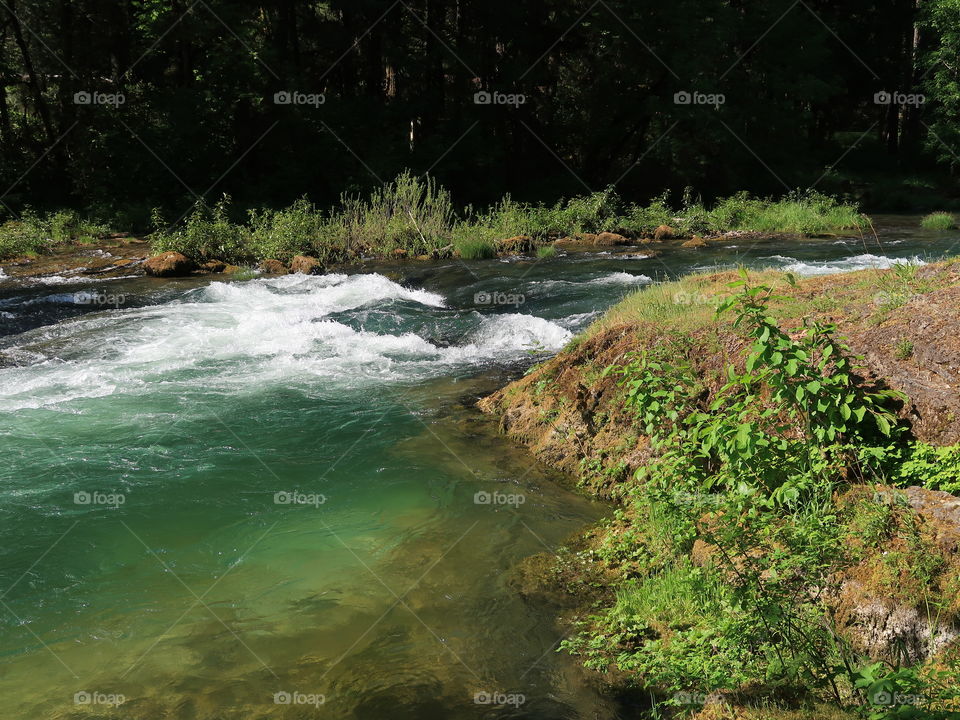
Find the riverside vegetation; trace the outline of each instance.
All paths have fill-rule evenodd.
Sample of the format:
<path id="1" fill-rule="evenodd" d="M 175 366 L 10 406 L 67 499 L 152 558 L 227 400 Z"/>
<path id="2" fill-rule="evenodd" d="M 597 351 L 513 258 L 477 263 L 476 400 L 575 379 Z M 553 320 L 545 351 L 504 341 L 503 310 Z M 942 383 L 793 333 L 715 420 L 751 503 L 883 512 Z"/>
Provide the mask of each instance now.
<path id="1" fill-rule="evenodd" d="M 550 253 L 548 245 L 558 238 L 608 232 L 632 238 L 712 236 L 729 232 L 785 233 L 809 235 L 865 231 L 870 223 L 854 205 L 813 191 L 798 191 L 779 199 L 759 199 L 744 192 L 707 206 L 688 190 L 677 208 L 671 205 L 667 193 L 644 205 L 624 202 L 612 188 L 547 206 L 518 202 L 508 196 L 483 211 L 469 206 L 457 211 L 450 193 L 430 177 L 421 178 L 405 171 L 392 182 L 373 191 L 368 198 L 344 194 L 338 207 L 324 212 L 304 197 L 283 210 L 249 209 L 244 223 L 236 220 L 237 211 L 226 197 L 212 206 L 198 202 L 181 220 L 170 225 L 160 210 L 153 211 L 150 242 L 153 253 L 176 251 L 197 262 L 214 259 L 238 265 L 272 258 L 285 263 L 297 255 L 311 255 L 327 263 L 362 257 L 439 257 L 455 255 L 465 259 L 489 258 L 506 249 Z M 0 257 L 45 252 L 71 242 L 87 242 L 108 231 L 104 224 L 80 219 L 75 213 L 63 211 L 44 217 L 29 213 L 0 227 Z"/>
<path id="2" fill-rule="evenodd" d="M 957 621 L 960 616 L 960 517 L 951 526 L 927 506 L 953 508 L 946 493 L 960 491 L 960 448 L 951 432 L 907 421 L 911 399 L 868 371 L 830 317 L 858 318 L 849 326 L 896 333 L 916 298 L 930 298 L 929 317 L 951 310 L 960 280 L 956 261 L 937 266 L 862 273 L 838 281 L 836 294 L 773 272 L 690 278 L 631 295 L 555 358 L 481 404 L 501 416 L 503 428 L 545 458 L 578 472 L 587 488 L 621 503 L 613 519 L 571 544 L 547 565 L 550 582 L 565 591 L 573 606 L 574 630 L 562 647 L 618 686 L 646 689 L 653 701 L 650 717 L 753 718 L 868 717 L 874 720 L 957 717 L 960 674 Z M 916 621 L 907 632 L 890 620 L 898 612 Z M 893 347 L 889 353 L 903 363 L 911 362 Z"/>

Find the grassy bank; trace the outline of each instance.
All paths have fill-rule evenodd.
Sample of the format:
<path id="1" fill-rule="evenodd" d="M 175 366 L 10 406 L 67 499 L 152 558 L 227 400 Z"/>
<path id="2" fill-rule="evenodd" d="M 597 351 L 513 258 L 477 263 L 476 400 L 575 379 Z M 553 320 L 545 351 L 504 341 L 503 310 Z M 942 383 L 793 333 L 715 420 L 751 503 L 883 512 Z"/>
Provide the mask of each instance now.
<path id="1" fill-rule="evenodd" d="M 82 218 L 77 213 L 67 210 L 41 215 L 28 210 L 24 212 L 19 220 L 6 222 L 0 226 L 0 258 L 34 255 L 50 252 L 57 247 L 94 242 L 108 233 L 109 229 L 105 225 Z"/>
<path id="2" fill-rule="evenodd" d="M 482 212 L 470 207 L 457 212 L 449 193 L 433 181 L 405 174 L 365 199 L 344 195 L 339 207 L 324 213 L 303 199 L 284 210 L 251 212 L 246 224 L 231 223 L 229 203 L 223 202 L 212 208 L 198 205 L 180 226 L 155 233 L 151 238 L 156 251 L 176 250 L 196 259 L 216 258 L 230 262 L 246 262 L 269 258 L 285 261 L 298 254 L 312 255 L 326 262 L 358 257 L 458 257 L 473 259 L 493 257 L 500 251 L 532 251 L 556 239 L 588 233 L 616 233 L 632 239 L 651 238 L 669 227 L 668 236 L 681 237 L 737 231 L 813 234 L 860 230 L 869 222 L 852 206 L 815 193 L 799 194 L 778 200 L 761 200 L 742 194 L 721 201 L 709 208 L 688 198 L 675 210 L 664 196 L 645 206 L 624 203 L 612 189 L 549 206 L 520 203 L 508 197 Z M 517 237 L 529 238 L 522 243 L 503 243 Z M 156 226 L 164 227 L 163 217 L 155 217 Z"/>
<path id="3" fill-rule="evenodd" d="M 960 532 L 942 513 L 960 477 L 956 427 L 916 420 L 938 415 L 929 387 L 911 399 L 892 389 L 925 379 L 922 368 L 950 356 L 957 348 L 907 335 L 920 305 L 933 333 L 956 325 L 955 303 L 960 286 L 960 264 L 946 264 L 807 281 L 796 286 L 776 272 L 691 277 L 629 296 L 559 355 L 483 404 L 500 415 L 505 430 L 548 460 L 580 475 L 586 488 L 620 503 L 615 518 L 589 533 L 550 563 L 549 578 L 567 593 L 577 625 L 562 646 L 616 684 L 649 690 L 658 704 L 649 717 L 756 718 L 820 717 L 953 718 L 960 681 L 960 648 L 946 630 L 960 624 L 960 556 L 953 540 Z M 887 376 L 887 382 L 865 381 L 860 353 Z M 904 351 L 904 341 L 914 344 L 917 358 Z M 881 632 L 900 621 L 902 631 Z"/>
<path id="4" fill-rule="evenodd" d="M 780 199 L 758 199 L 742 193 L 707 206 L 688 193 L 677 206 L 665 195 L 644 205 L 625 202 L 611 189 L 546 206 L 517 202 L 508 196 L 487 209 L 456 208 L 449 192 L 432 180 L 405 173 L 365 198 L 344 194 L 338 206 L 324 211 L 303 198 L 285 209 L 251 210 L 242 218 L 227 198 L 212 206 L 200 203 L 176 223 L 156 209 L 152 217 L 151 247 L 157 253 L 174 249 L 197 261 L 213 259 L 239 264 L 271 258 L 285 262 L 302 253 L 329 262 L 366 257 L 459 257 L 470 259 L 494 257 L 499 252 L 536 252 L 558 238 L 609 232 L 631 239 L 715 235 L 733 231 L 772 233 L 816 234 L 861 231 L 870 223 L 854 206 L 814 192 L 792 194 Z M 30 214 L 0 226 L 0 257 L 44 252 L 64 243 L 81 241 L 107 231 L 100 223 L 81 220 L 74 212 L 59 212 L 43 218 Z M 523 236 L 523 242 L 508 243 L 503 241 Z"/>

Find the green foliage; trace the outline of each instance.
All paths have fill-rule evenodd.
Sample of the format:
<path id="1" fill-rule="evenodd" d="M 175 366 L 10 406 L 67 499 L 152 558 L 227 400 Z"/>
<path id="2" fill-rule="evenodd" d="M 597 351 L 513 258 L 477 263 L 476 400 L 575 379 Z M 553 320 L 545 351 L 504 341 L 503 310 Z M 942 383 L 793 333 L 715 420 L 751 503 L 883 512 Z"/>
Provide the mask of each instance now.
<path id="1" fill-rule="evenodd" d="M 880 661 L 857 668 L 854 678 L 854 687 L 864 702 L 864 707 L 868 720 L 945 720 L 956 717 L 956 712 L 930 710 L 929 707 L 953 704 L 957 697 L 957 680 L 960 675 L 960 666 L 957 661 L 950 661 L 945 667 L 921 669 L 914 667 L 891 667 Z"/>
<path id="2" fill-rule="evenodd" d="M 102 224 L 82 218 L 75 212 L 68 210 L 62 210 L 42 217 L 29 209 L 22 212 L 21 219 L 8 221 L 0 226 L 0 258 L 21 255 L 48 252 L 57 246 L 72 243 L 87 243 L 95 241 L 98 237 L 108 232 L 108 228 Z"/>
<path id="3" fill-rule="evenodd" d="M 481 237 L 456 237 L 453 244 L 460 257 L 466 260 L 491 259 L 497 256 L 497 252 L 493 242 Z"/>
<path id="4" fill-rule="evenodd" d="M 923 30 L 928 34 L 928 47 L 923 56 L 924 69 L 920 76 L 924 78 L 925 92 L 937 100 L 931 109 L 929 125 L 930 131 L 925 140 L 928 148 L 944 163 L 952 167 L 956 167 L 957 159 L 953 149 L 960 138 L 960 78 L 956 71 L 955 60 L 960 52 L 960 0 L 937 0 L 920 4 Z"/>
<path id="5" fill-rule="evenodd" d="M 953 229 L 957 227 L 956 221 L 953 215 L 947 212 L 934 212 L 924 217 L 921 222 L 921 226 L 925 229 L 931 230 L 944 231 Z"/>
<path id="6" fill-rule="evenodd" d="M 536 251 L 537 258 L 543 259 L 554 258 L 557 254 L 556 246 L 552 245 L 547 245 L 539 246 Z"/>
<path id="7" fill-rule="evenodd" d="M 228 216 L 230 199 L 225 196 L 212 208 L 201 201 L 196 202 L 182 225 L 169 230 L 162 229 L 165 224 L 159 210 L 154 211 L 152 221 L 158 229 L 150 237 L 151 248 L 154 253 L 177 251 L 195 260 L 217 259 L 232 262 L 255 259 L 248 240 L 248 231 L 242 226 L 232 223 Z"/>
<path id="8" fill-rule="evenodd" d="M 287 262 L 294 256 L 304 254 L 317 256 L 321 261 L 327 261 L 333 256 L 342 255 L 344 249 L 330 242 L 325 242 L 326 224 L 321 213 L 304 197 L 298 200 L 288 208 L 277 211 L 251 211 L 249 215 L 249 234 L 245 237 L 250 246 L 249 253 L 250 257 L 258 259 L 270 258 Z"/>
<path id="9" fill-rule="evenodd" d="M 941 447 L 932 446 L 926 443 L 915 443 L 900 451 L 897 463 L 891 471 L 889 481 L 894 484 L 902 486 L 918 486 L 934 490 L 939 490 L 960 495 L 960 445 Z"/>
<path id="10" fill-rule="evenodd" d="M 901 360 L 906 360 L 913 356 L 914 348 L 914 342 L 902 338 L 895 347 L 895 356 Z"/>
<path id="11" fill-rule="evenodd" d="M 659 525 L 688 549 L 695 538 L 710 548 L 695 568 L 680 546 L 657 549 L 656 541 L 628 529 L 621 533 L 608 560 L 625 563 L 638 578 L 619 585 L 616 602 L 597 618 L 593 627 L 566 646 L 597 669 L 613 664 L 663 689 L 708 692 L 761 684 L 769 688 L 826 694 L 842 705 L 844 692 L 854 681 L 854 655 L 823 621 L 824 609 L 810 588 L 820 585 L 845 562 L 842 523 L 832 504 L 833 491 L 843 478 L 870 472 L 870 466 L 901 433 L 890 406 L 902 397 L 895 393 L 865 386 L 857 379 L 856 361 L 830 325 L 809 321 L 797 332 L 787 333 L 769 313 L 773 288 L 751 284 L 746 273 L 730 287 L 738 291 L 717 307 L 720 316 L 733 312 L 732 324 L 752 342 L 743 368 L 729 366 L 725 383 L 718 390 L 707 390 L 695 369 L 681 360 L 690 350 L 680 341 L 647 349 L 606 370 L 620 375 L 625 405 L 635 413 L 640 430 L 651 437 L 656 461 L 639 471 L 631 501 L 641 520 L 655 507 Z"/>

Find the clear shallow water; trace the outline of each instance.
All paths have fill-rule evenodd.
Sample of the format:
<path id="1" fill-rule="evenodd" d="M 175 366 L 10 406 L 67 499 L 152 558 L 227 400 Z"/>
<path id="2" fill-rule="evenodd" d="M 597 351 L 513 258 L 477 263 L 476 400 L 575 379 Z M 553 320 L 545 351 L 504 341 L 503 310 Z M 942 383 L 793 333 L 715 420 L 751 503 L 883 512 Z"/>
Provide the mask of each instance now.
<path id="1" fill-rule="evenodd" d="M 938 258 L 960 238 L 920 233 L 890 221 L 880 232 L 880 242 L 819 240 L 701 251 L 673 250 L 649 259 L 642 249 L 569 255 L 553 260 L 382 267 L 320 277 L 288 277 L 240 282 L 120 280 L 93 288 L 125 298 L 107 311 L 78 302 L 74 293 L 91 289 L 65 278 L 22 284 L 0 279 L 0 351 L 9 367 L 0 368 L 0 706 L 3 717 L 248 718 L 484 718 L 618 718 L 637 713 L 588 687 L 573 663 L 552 651 L 559 639 L 550 609 L 524 601 L 511 584 L 511 568 L 522 558 L 554 548 L 605 511 L 565 488 L 563 480 L 502 439 L 468 404 L 540 355 L 555 351 L 608 306 L 632 289 L 697 269 L 747 262 L 810 274 Z"/>

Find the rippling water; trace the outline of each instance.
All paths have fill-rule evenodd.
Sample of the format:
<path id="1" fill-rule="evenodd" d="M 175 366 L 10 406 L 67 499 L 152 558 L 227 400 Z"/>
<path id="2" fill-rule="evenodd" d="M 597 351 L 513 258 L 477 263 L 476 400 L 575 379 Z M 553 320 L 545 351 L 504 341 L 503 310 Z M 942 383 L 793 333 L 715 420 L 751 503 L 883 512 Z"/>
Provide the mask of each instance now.
<path id="1" fill-rule="evenodd" d="M 0 351 L 7 365 L 0 372 L 0 712 L 8 718 L 455 718 L 632 718 L 637 712 L 597 693 L 574 664 L 554 651 L 560 636 L 551 609 L 522 599 L 511 578 L 517 561 L 554 548 L 606 511 L 566 488 L 568 482 L 507 443 L 471 407 L 473 400 L 563 344 L 623 294 L 684 272 L 745 262 L 816 274 L 931 260 L 950 250 L 957 237 L 925 235 L 890 223 L 877 242 L 821 240 L 663 253 L 654 259 L 642 249 L 567 255 L 554 260 L 387 266 L 337 274 L 237 281 L 128 279 L 105 283 L 60 276 L 19 283 L 0 275 Z M 76 293 L 93 292 L 123 296 L 111 309 L 92 306 Z"/>

